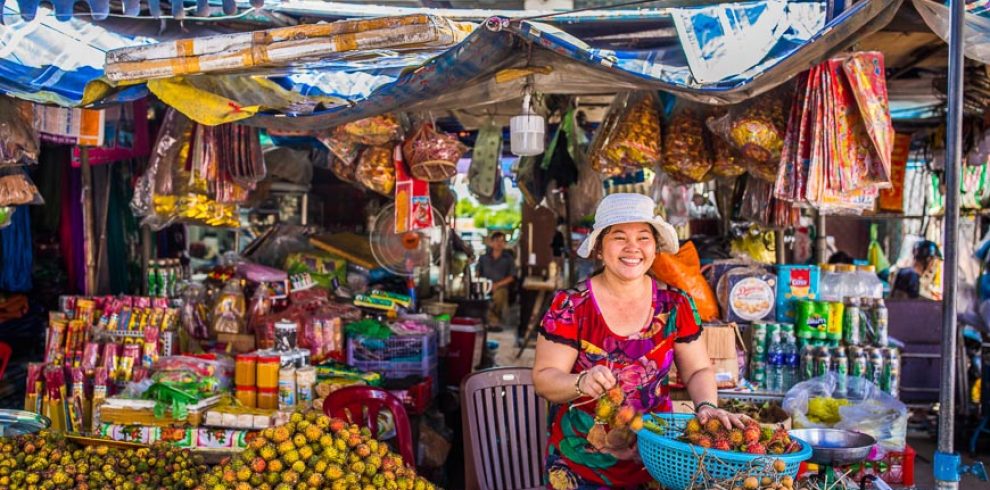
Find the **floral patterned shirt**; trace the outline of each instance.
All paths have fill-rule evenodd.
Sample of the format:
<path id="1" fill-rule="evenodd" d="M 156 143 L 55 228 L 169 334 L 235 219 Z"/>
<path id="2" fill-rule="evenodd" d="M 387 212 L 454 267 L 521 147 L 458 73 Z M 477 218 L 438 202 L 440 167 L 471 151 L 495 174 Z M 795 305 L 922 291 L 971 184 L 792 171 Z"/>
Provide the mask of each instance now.
<path id="1" fill-rule="evenodd" d="M 701 325 L 692 300 L 684 293 L 675 289 L 663 289 L 653 284 L 653 319 L 638 333 L 625 337 L 617 335 L 607 326 L 596 301 L 589 280 L 572 289 L 557 293 L 540 327 L 540 332 L 546 339 L 573 347 L 579 354 L 571 373 L 579 373 L 597 364 L 610 365 L 629 402 L 641 413 L 670 411 L 672 407 L 667 380 L 673 357 L 674 342 L 691 342 L 701 335 Z M 610 454 L 598 451 L 587 442 L 587 435 L 593 424 L 596 404 L 583 397 L 564 404 L 551 404 L 548 420 L 549 434 L 547 455 L 548 487 L 555 490 L 573 490 L 605 487 L 612 488 L 635 488 L 653 481 L 640 461 L 620 460 Z"/>

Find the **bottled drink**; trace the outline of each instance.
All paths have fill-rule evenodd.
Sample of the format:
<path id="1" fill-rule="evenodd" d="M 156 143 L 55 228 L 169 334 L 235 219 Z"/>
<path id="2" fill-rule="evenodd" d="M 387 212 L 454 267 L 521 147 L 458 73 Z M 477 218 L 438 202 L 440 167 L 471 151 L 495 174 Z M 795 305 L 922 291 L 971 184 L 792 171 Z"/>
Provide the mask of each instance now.
<path id="1" fill-rule="evenodd" d="M 859 276 L 859 281 L 861 289 L 860 296 L 875 299 L 883 298 L 883 283 L 877 276 L 875 266 L 871 265 L 858 266 L 856 274 Z"/>
<path id="2" fill-rule="evenodd" d="M 834 265 L 830 264 L 822 264 L 819 287 L 819 299 L 830 302 L 843 300 L 842 299 L 837 288 L 837 283 L 838 277 Z"/>
<path id="3" fill-rule="evenodd" d="M 883 348 L 887 347 L 889 339 L 889 315 L 888 310 L 882 298 L 876 300 L 872 312 L 874 343 L 875 346 Z"/>
<path id="4" fill-rule="evenodd" d="M 798 381 L 798 373 L 800 362 L 795 336 L 791 333 L 785 341 L 783 350 L 784 370 L 782 391 L 786 392 Z"/>
<path id="5" fill-rule="evenodd" d="M 767 383 L 768 391 L 779 392 L 783 390 L 784 380 L 783 382 L 784 353 L 779 330 L 776 330 L 771 338 L 771 341 L 768 347 L 767 376 Z"/>
<path id="6" fill-rule="evenodd" d="M 834 349 L 832 362 L 834 366 L 834 370 L 836 374 L 836 385 L 835 392 L 838 397 L 844 397 L 847 395 L 848 387 L 848 381 L 849 365 L 847 356 L 844 348 L 841 347 Z"/>
<path id="7" fill-rule="evenodd" d="M 862 340 L 860 335 L 861 331 L 860 318 L 860 301 L 855 296 L 847 299 L 843 309 L 843 319 L 840 333 L 844 338 L 847 345 L 856 345 L 860 344 Z"/>
<path id="8" fill-rule="evenodd" d="M 837 276 L 837 294 L 839 298 L 837 301 L 842 301 L 847 298 L 857 295 L 857 278 L 855 275 L 855 266 L 847 264 L 840 264 L 836 266 Z"/>
<path id="9" fill-rule="evenodd" d="M 801 355 L 800 359 L 801 367 L 801 380 L 808 380 L 815 377 L 815 365 L 816 359 L 814 346 L 810 344 L 805 344 L 801 349 Z"/>

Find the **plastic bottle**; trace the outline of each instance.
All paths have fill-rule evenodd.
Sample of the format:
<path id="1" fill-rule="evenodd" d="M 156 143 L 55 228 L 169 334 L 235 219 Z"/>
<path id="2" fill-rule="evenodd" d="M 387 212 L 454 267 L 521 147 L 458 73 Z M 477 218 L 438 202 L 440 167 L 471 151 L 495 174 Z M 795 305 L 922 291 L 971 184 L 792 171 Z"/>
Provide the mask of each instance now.
<path id="1" fill-rule="evenodd" d="M 881 299 L 883 296 L 883 284 L 876 273 L 875 266 L 871 265 L 857 266 L 857 273 L 860 277 L 860 281 L 863 286 L 863 297 L 869 297 L 873 299 Z"/>
<path id="2" fill-rule="evenodd" d="M 767 387 L 769 392 L 780 392 L 784 390 L 784 351 L 779 331 L 773 334 L 767 353 Z"/>
<path id="3" fill-rule="evenodd" d="M 833 302 L 842 300 L 838 298 L 837 283 L 838 277 L 833 264 L 820 264 L 821 273 L 820 275 L 819 298 L 823 300 Z"/>
<path id="4" fill-rule="evenodd" d="M 783 364 L 784 368 L 783 385 L 781 391 L 785 392 L 789 391 L 792 386 L 797 383 L 800 363 L 800 358 L 797 346 L 795 335 L 789 335 L 784 344 L 783 349 Z"/>
<path id="5" fill-rule="evenodd" d="M 843 301 L 849 297 L 857 296 L 857 278 L 854 273 L 855 271 L 855 266 L 848 264 L 840 264 L 836 266 L 837 275 L 836 286 L 836 296 L 839 298 L 834 301 Z"/>

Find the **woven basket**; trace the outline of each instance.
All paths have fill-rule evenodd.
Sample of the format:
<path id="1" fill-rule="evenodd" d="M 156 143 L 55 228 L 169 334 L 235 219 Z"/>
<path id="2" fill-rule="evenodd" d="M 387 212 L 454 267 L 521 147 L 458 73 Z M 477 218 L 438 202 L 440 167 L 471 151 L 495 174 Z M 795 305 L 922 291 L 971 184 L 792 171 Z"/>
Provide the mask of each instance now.
<path id="1" fill-rule="evenodd" d="M 415 178 L 431 182 L 444 181 L 455 175 L 457 162 L 468 149 L 455 135 L 439 132 L 435 130 L 431 124 L 424 122 L 402 146 L 404 159 L 409 166 L 410 172 Z"/>
<path id="2" fill-rule="evenodd" d="M 457 171 L 456 166 L 456 162 L 452 162 L 441 160 L 425 160 L 427 161 L 417 162 L 411 166 L 410 172 L 415 178 L 431 182 L 442 181 L 446 180 L 454 176 Z"/>

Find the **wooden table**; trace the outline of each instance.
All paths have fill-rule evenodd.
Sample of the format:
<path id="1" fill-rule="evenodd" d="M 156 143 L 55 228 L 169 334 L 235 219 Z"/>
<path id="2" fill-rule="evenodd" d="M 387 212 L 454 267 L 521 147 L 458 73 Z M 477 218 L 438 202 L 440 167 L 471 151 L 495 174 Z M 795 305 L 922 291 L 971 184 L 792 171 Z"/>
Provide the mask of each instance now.
<path id="1" fill-rule="evenodd" d="M 560 289 L 562 285 L 559 277 L 547 280 L 530 276 L 523 281 L 522 288 L 525 290 L 536 291 L 537 294 L 530 317 L 527 323 L 526 332 L 522 340 L 516 359 L 520 358 L 530 342 L 535 339 L 537 331 L 537 327 L 542 317 L 545 302 L 553 297 L 547 294 Z"/>

